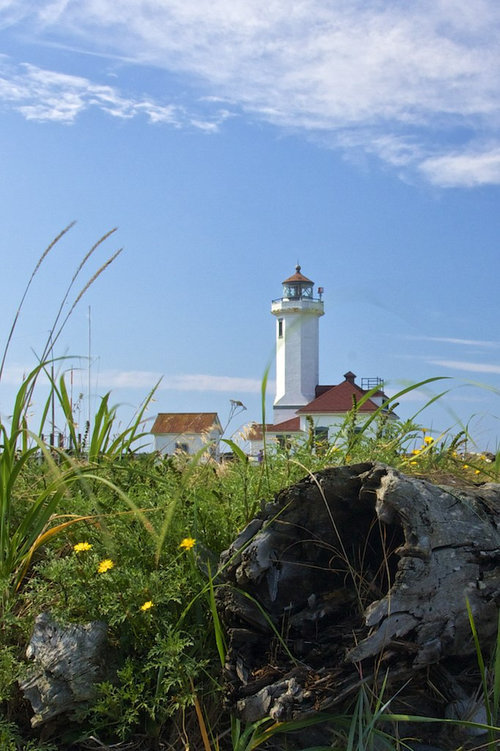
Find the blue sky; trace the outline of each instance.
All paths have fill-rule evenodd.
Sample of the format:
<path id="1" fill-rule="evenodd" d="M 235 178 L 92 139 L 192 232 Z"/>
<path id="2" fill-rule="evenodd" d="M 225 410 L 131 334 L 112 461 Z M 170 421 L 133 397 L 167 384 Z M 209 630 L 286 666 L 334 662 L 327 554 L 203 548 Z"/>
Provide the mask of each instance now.
<path id="1" fill-rule="evenodd" d="M 0 0 L 0 251 L 2 255 L 0 334 L 4 340 L 31 270 L 49 241 L 73 219 L 78 222 L 46 258 L 33 284 L 12 344 L 0 394 L 1 414 L 8 414 L 15 386 L 40 349 L 70 278 L 87 249 L 108 229 L 119 228 L 94 255 L 75 292 L 119 246 L 125 250 L 86 293 L 59 342 L 57 354 L 77 355 L 73 391 L 85 393 L 81 411 L 86 414 L 89 305 L 91 310 L 93 399 L 111 388 L 114 401 L 123 403 L 123 420 L 160 376 L 164 376 L 151 411 L 217 411 L 224 423 L 232 399 L 240 399 L 249 409 L 237 420 L 260 419 L 260 381 L 274 350 L 274 324 L 269 305 L 299 260 L 304 273 L 325 288 L 325 315 L 320 324 L 320 382 L 337 383 L 349 368 L 360 377 L 383 376 L 390 394 L 411 382 L 435 376 L 451 377 L 433 390 L 452 389 L 444 400 L 417 418 L 435 433 L 468 422 L 480 448 L 496 449 L 500 433 L 500 340 L 498 324 L 498 252 L 500 232 L 500 5 L 494 0 L 416 0 L 410 4 L 388 0 L 265 0 L 53 0 Z M 411 417 L 429 396 L 416 392 L 397 409 L 402 417 Z"/>

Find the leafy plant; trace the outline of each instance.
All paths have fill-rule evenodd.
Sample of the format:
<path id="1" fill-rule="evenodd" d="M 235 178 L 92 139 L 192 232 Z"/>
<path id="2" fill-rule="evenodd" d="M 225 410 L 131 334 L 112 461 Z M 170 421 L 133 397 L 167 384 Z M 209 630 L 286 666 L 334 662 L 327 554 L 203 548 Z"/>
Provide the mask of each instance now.
<path id="1" fill-rule="evenodd" d="M 74 273 L 57 312 L 41 354 L 39 363 L 23 380 L 16 395 L 9 427 L 4 420 L 0 421 L 0 591 L 1 604 L 4 609 L 10 594 L 18 589 L 35 552 L 44 543 L 78 520 L 74 519 L 55 524 L 50 523 L 62 499 L 68 491 L 69 485 L 81 476 L 81 470 L 64 453 L 47 449 L 41 437 L 50 404 L 54 395 L 54 385 L 44 408 L 38 433 L 31 432 L 28 426 L 27 413 L 36 384 L 41 373 L 47 372 L 48 358 L 74 309 L 85 293 L 100 275 L 115 259 L 121 251 L 117 251 L 91 277 L 76 296 L 67 313 L 63 316 L 64 307 L 75 282 L 87 262 L 97 248 L 112 234 L 113 230 L 99 239 L 85 255 Z M 0 364 L 0 382 L 8 352 L 24 302 L 37 272 L 49 253 L 75 223 L 71 223 L 50 243 L 37 262 L 22 296 L 7 339 Z M 18 507 L 20 502 L 18 488 L 22 476 L 39 456 L 43 457 L 44 472 L 33 487 L 31 496 L 20 515 Z M 64 389 L 58 394 L 64 408 L 68 396 Z"/>
<path id="2" fill-rule="evenodd" d="M 431 438 L 417 422 L 420 411 L 406 422 L 390 419 L 400 397 L 441 379 L 431 378 L 402 389 L 367 419 L 360 411 L 369 391 L 353 408 L 328 445 L 319 446 L 311 430 L 310 441 L 277 447 L 264 432 L 264 461 L 254 465 L 234 440 L 223 439 L 234 455 L 231 462 L 200 461 L 206 446 L 196 456 L 166 458 L 138 453 L 144 440 L 144 417 L 155 390 L 149 394 L 128 426 L 117 428 L 117 409 L 108 393 L 101 399 L 85 442 L 80 442 L 64 374 L 54 377 L 52 351 L 70 314 L 91 284 L 117 255 L 111 256 L 70 301 L 78 277 L 109 232 L 84 256 L 68 286 L 36 366 L 20 384 L 9 421 L 0 423 L 0 571 L 3 613 L 0 631 L 0 706 L 9 718 L 19 712 L 14 690 L 32 618 L 47 607 L 63 622 L 106 620 L 112 652 L 110 676 L 100 686 L 95 704 L 78 712 L 79 737 L 95 744 L 131 744 L 139 734 L 142 743 L 159 747 L 170 734 L 179 735 L 172 743 L 206 751 L 248 751 L 269 746 L 276 736 L 329 722 L 333 740 L 330 749 L 364 751 L 406 747 L 389 733 L 400 720 L 433 723 L 438 719 L 392 714 L 385 698 L 386 680 L 378 693 L 362 682 L 349 714 L 318 714 L 304 721 L 278 722 L 268 717 L 247 724 L 223 710 L 217 668 L 224 665 L 227 645 L 216 605 L 217 560 L 259 508 L 283 487 L 308 474 L 314 482 L 316 472 L 327 465 L 378 460 L 415 472 L 450 471 L 497 478 L 500 455 L 491 464 L 479 456 L 464 470 L 467 427 L 454 436 L 449 431 Z M 443 724 L 479 726 L 489 732 L 486 748 L 497 744 L 500 691 L 500 645 L 492 664 L 487 668 L 470 614 L 487 714 L 487 725 L 440 719 Z M 40 436 L 54 402 L 67 425 L 71 451 L 45 445 Z M 0 719 L 0 746 L 8 751 L 45 748 L 38 739 L 23 737 L 15 724 Z M 36 384 L 44 373 L 51 388 L 37 430 L 31 430 L 26 417 Z M 342 561 L 363 605 L 363 560 L 352 561 L 340 538 L 333 553 Z M 41 264 L 70 226 L 51 243 L 36 265 L 19 305 L 0 364 L 0 379 L 22 305 Z M 266 367 L 261 389 L 262 423 L 265 427 Z M 278 648 L 286 652 L 288 644 L 272 623 Z M 234 400 L 228 421 L 245 407 Z M 439 399 L 445 392 L 429 399 L 427 406 Z"/>
<path id="3" fill-rule="evenodd" d="M 33 555 L 40 545 L 76 521 L 53 525 L 49 523 L 69 485 L 78 475 L 76 468 L 66 462 L 61 466 L 56 463 L 52 454 L 38 437 L 28 430 L 25 416 L 26 404 L 30 390 L 44 365 L 42 364 L 31 371 L 18 390 L 9 429 L 4 423 L 0 424 L 0 577 L 2 584 L 2 601 L 5 608 L 9 593 L 18 589 Z M 44 458 L 44 472 L 32 490 L 32 495 L 21 516 L 18 507 L 19 503 L 18 486 L 23 472 L 28 470 L 30 463 L 34 462 L 39 451 Z"/>
<path id="4" fill-rule="evenodd" d="M 110 405 L 110 391 L 101 397 L 98 408 L 92 420 L 92 430 L 88 440 L 88 446 L 83 444 L 78 438 L 72 404 L 67 389 L 64 375 L 61 376 L 58 383 L 51 379 L 50 373 L 45 372 L 51 383 L 52 391 L 51 398 L 55 396 L 69 430 L 69 443 L 73 455 L 79 458 L 84 458 L 91 463 L 97 463 L 102 459 L 109 461 L 114 461 L 134 451 L 140 451 L 145 447 L 139 442 L 149 437 L 149 433 L 143 430 L 144 415 L 155 393 L 159 383 L 150 391 L 140 407 L 135 413 L 130 423 L 124 430 L 114 433 L 116 426 L 118 405 Z"/>

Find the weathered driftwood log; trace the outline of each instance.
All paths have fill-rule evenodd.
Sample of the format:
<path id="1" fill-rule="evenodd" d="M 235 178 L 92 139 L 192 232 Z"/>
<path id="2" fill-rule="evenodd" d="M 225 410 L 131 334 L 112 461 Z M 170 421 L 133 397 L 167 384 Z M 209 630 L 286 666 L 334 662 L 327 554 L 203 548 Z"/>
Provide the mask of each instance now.
<path id="1" fill-rule="evenodd" d="M 258 518 L 254 519 L 222 557 L 217 605 L 229 636 L 225 670 L 229 701 L 247 721 L 268 715 L 280 720 L 296 718 L 337 705 L 352 696 L 362 682 L 377 674 L 382 677 L 389 667 L 388 695 L 410 682 L 397 698 L 405 711 L 444 717 L 445 706 L 466 698 L 474 689 L 463 675 L 465 658 L 473 661 L 474 646 L 465 604 L 468 599 L 484 650 L 494 642 L 500 598 L 500 485 L 492 483 L 470 488 L 442 487 L 402 474 L 384 465 L 369 463 L 323 470 L 282 491 Z"/>
<path id="2" fill-rule="evenodd" d="M 33 707 L 34 714 L 31 720 L 32 727 L 36 727 L 61 714 L 70 712 L 82 706 L 94 698 L 97 683 L 104 678 L 106 661 L 109 651 L 107 647 L 106 634 L 107 628 L 105 623 L 97 621 L 82 625 L 72 625 L 65 627 L 58 625 L 48 613 L 42 613 L 36 619 L 33 633 L 26 654 L 29 660 L 33 660 L 33 669 L 27 679 L 20 683 L 22 691 Z"/>

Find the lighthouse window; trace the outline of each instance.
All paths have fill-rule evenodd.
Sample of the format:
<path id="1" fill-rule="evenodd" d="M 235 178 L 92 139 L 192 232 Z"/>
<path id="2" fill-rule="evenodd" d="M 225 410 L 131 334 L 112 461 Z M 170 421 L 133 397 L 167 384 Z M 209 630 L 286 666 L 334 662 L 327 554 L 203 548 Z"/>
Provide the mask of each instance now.
<path id="1" fill-rule="evenodd" d="M 281 338 L 283 337 L 283 319 L 278 319 L 278 337 Z"/>

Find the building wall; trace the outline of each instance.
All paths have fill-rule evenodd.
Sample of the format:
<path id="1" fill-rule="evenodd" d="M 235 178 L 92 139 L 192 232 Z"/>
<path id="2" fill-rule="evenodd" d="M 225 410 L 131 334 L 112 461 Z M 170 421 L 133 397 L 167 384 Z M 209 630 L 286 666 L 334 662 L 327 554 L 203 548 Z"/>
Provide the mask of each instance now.
<path id="1" fill-rule="evenodd" d="M 190 455 L 193 455 L 205 447 L 209 453 L 211 447 L 216 456 L 219 452 L 219 447 L 218 443 L 221 436 L 220 432 L 215 430 L 205 434 L 188 433 L 184 434 L 158 434 L 154 436 L 154 450 L 164 455 L 171 455 L 180 450 L 184 451 Z"/>
<path id="2" fill-rule="evenodd" d="M 315 300 L 304 300 L 292 303 L 282 300 L 273 303 L 272 312 L 277 317 L 276 328 L 276 397 L 274 403 L 274 424 L 295 416 L 295 411 L 314 399 L 316 386 L 319 381 L 319 318 L 323 313 L 323 303 Z M 279 336 L 280 319 L 282 323 L 282 337 Z"/>
<path id="3" fill-rule="evenodd" d="M 313 421 L 314 430 L 325 428 L 328 430 L 328 441 L 332 442 L 338 434 L 339 430 L 344 424 L 346 419 L 347 413 L 339 413 L 337 414 L 315 414 L 310 416 Z M 361 427 L 371 415 L 370 413 L 358 413 L 356 420 L 356 426 Z M 309 424 L 307 416 L 300 416 L 300 428 L 307 433 L 309 429 Z"/>
<path id="4" fill-rule="evenodd" d="M 341 413 L 331 414 L 316 414 L 312 415 L 314 429 L 328 428 L 328 441 L 331 443 L 335 438 L 341 427 L 345 424 L 347 413 Z M 355 427 L 362 427 L 365 423 L 374 413 L 364 413 L 358 412 L 356 418 Z M 307 433 L 309 425 L 306 415 L 300 415 L 300 428 Z M 372 430 L 376 431 L 378 426 L 376 418 L 367 429 L 369 435 Z M 399 419 L 393 414 L 389 416 L 389 421 L 393 421 Z"/>

